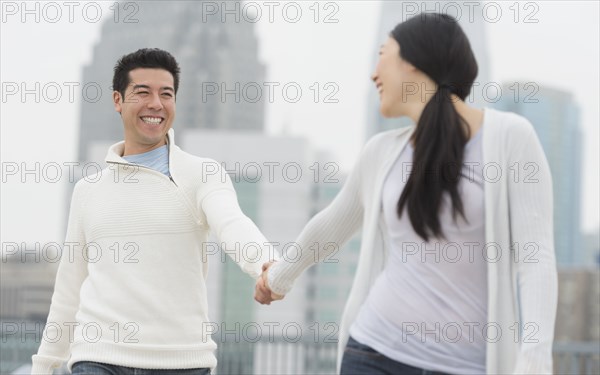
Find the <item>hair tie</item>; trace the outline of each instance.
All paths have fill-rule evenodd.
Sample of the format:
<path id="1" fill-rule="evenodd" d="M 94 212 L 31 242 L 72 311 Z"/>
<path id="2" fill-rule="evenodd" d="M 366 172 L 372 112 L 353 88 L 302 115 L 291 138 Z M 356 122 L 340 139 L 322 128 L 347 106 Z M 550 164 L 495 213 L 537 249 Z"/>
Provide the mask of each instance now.
<path id="1" fill-rule="evenodd" d="M 448 89 L 449 91 L 453 91 L 453 89 L 452 85 L 446 83 L 442 83 L 438 85 L 438 90 L 443 89 Z"/>

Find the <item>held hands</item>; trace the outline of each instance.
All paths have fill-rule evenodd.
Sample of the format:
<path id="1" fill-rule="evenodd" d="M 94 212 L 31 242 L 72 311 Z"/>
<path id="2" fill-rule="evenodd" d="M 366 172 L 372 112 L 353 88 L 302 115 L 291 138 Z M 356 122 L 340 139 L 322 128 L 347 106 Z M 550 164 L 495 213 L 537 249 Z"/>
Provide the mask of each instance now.
<path id="1" fill-rule="evenodd" d="M 255 295 L 254 299 L 261 304 L 265 304 L 270 305 L 270 303 L 274 301 L 283 299 L 285 295 L 280 295 L 272 292 L 268 286 L 268 268 L 275 262 L 271 261 L 266 263 L 262 265 L 262 273 L 260 277 L 257 281 L 255 289 Z"/>

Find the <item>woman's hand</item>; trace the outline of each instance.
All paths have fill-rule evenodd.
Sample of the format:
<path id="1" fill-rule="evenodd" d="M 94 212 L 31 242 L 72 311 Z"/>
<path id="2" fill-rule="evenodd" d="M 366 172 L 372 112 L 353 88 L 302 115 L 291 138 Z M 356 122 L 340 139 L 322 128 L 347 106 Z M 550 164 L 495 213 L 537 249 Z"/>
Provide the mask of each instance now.
<path id="1" fill-rule="evenodd" d="M 283 299 L 285 295 L 280 295 L 276 293 L 272 292 L 268 286 L 268 270 L 270 266 L 275 262 L 271 261 L 263 264 L 262 269 L 263 272 L 257 281 L 255 289 L 255 295 L 254 299 L 261 304 L 265 304 L 270 305 L 270 303 L 274 301 Z"/>

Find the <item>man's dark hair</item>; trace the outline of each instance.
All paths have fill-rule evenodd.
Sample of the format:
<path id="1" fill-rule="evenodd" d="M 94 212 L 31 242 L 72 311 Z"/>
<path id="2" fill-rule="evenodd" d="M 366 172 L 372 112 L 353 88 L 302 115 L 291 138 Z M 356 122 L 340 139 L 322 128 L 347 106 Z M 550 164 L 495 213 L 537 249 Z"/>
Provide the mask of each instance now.
<path id="1" fill-rule="evenodd" d="M 129 72 L 137 68 L 156 68 L 163 69 L 171 73 L 174 79 L 174 89 L 176 94 L 178 90 L 180 69 L 178 64 L 174 57 L 169 52 L 156 48 L 144 48 L 129 54 L 122 56 L 118 61 L 114 68 L 113 85 L 113 90 L 121 93 L 122 98 L 124 98 L 126 89 L 130 83 Z"/>

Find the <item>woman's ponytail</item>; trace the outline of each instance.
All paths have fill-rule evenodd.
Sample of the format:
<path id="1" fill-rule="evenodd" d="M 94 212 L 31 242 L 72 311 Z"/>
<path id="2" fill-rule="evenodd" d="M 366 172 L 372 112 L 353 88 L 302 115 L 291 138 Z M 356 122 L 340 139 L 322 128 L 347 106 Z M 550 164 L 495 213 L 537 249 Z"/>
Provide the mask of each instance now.
<path id="1" fill-rule="evenodd" d="M 391 33 L 400 46 L 401 57 L 433 79 L 438 85 L 437 91 L 425 106 L 410 141 L 414 144 L 413 166 L 411 173 L 397 204 L 397 213 L 400 218 L 406 205 L 411 223 L 416 233 L 426 241 L 431 237 L 444 237 L 438 215 L 445 191 L 451 198 L 454 220 L 458 213 L 465 217 L 461 198 L 458 189 L 465 146 L 470 136 L 469 128 L 466 122 L 457 112 L 452 102 L 453 94 L 465 101 L 477 74 L 477 64 L 466 36 L 455 19 L 446 15 L 434 13 L 424 13 L 399 24 Z"/>

